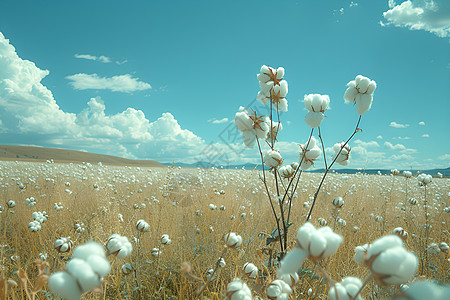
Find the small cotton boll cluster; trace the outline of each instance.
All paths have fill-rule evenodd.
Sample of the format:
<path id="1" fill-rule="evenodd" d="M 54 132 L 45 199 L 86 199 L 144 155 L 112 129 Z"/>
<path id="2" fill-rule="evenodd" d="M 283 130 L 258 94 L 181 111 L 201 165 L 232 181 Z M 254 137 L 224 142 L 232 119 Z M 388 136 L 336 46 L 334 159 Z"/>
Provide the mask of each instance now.
<path id="1" fill-rule="evenodd" d="M 77 223 L 73 226 L 75 227 L 75 231 L 78 233 L 81 233 L 85 231 L 84 224 L 85 223 Z"/>
<path id="2" fill-rule="evenodd" d="M 418 182 L 419 186 L 425 186 L 430 183 L 432 182 L 432 177 L 431 175 L 427 175 L 427 174 L 422 173 L 420 174 L 419 174 L 418 178 Z"/>
<path id="3" fill-rule="evenodd" d="M 284 178 L 288 178 L 292 177 L 295 171 L 290 165 L 286 165 L 288 166 L 282 166 L 279 170 L 280 175 Z"/>
<path id="4" fill-rule="evenodd" d="M 336 252 L 340 244 L 343 240 L 342 236 L 335 234 L 329 226 L 316 229 L 311 223 L 307 222 L 299 228 L 297 233 L 296 246 L 284 258 L 281 262 L 281 267 L 278 274 L 280 276 L 297 272 L 304 261 L 307 257 L 314 262 L 316 262 L 322 259 L 330 256 Z"/>
<path id="5" fill-rule="evenodd" d="M 127 275 L 131 274 L 132 270 L 133 270 L 131 265 L 129 263 L 125 263 L 127 264 L 122 265 L 121 269 L 123 274 L 126 275 Z"/>
<path id="6" fill-rule="evenodd" d="M 132 250 L 132 246 L 127 237 L 123 236 L 121 236 L 118 234 L 112 234 L 108 239 L 106 246 L 108 253 L 114 255 L 119 258 L 124 258 L 130 254 L 131 254 Z"/>
<path id="7" fill-rule="evenodd" d="M 349 145 L 343 142 L 341 143 L 336 143 L 333 147 L 334 152 L 335 152 L 332 158 L 333 160 L 336 159 L 336 162 L 344 166 L 348 165 L 349 163 L 350 153 L 351 149 Z"/>
<path id="8" fill-rule="evenodd" d="M 212 210 L 216 210 L 217 208 L 217 206 L 213 204 L 209 204 L 209 208 Z"/>
<path id="9" fill-rule="evenodd" d="M 170 240 L 169 235 L 165 234 L 164 233 L 161 237 L 161 243 L 164 245 L 170 245 L 171 243 L 171 238 Z"/>
<path id="10" fill-rule="evenodd" d="M 274 122 L 270 123 L 270 119 L 268 122 L 269 128 L 266 139 L 268 141 L 272 141 L 270 140 L 276 141 L 277 139 L 278 134 L 283 128 L 281 122 Z"/>
<path id="11" fill-rule="evenodd" d="M 63 207 L 63 206 L 61 202 L 57 203 L 54 203 L 54 208 L 56 211 L 60 211 Z"/>
<path id="12" fill-rule="evenodd" d="M 288 106 L 286 98 L 288 91 L 288 86 L 287 81 L 283 79 L 285 71 L 284 68 L 280 67 L 276 70 L 270 67 L 263 65 L 260 70 L 260 72 L 257 76 L 261 90 L 257 96 L 257 100 L 266 105 L 272 99 L 273 108 L 278 111 L 287 111 Z"/>
<path id="13" fill-rule="evenodd" d="M 439 247 L 441 251 L 446 252 L 449 250 L 449 245 L 447 243 L 443 242 L 441 243 L 440 243 Z"/>
<path id="14" fill-rule="evenodd" d="M 266 166 L 272 169 L 279 167 L 282 164 L 283 160 L 281 155 L 279 151 L 268 149 L 270 150 L 267 150 L 264 156 L 264 162 Z"/>
<path id="15" fill-rule="evenodd" d="M 244 275 L 251 279 L 255 279 L 256 278 L 258 273 L 258 269 L 254 264 L 247 262 L 243 267 L 243 271 Z"/>
<path id="16" fill-rule="evenodd" d="M 242 237 L 233 232 L 226 234 L 224 238 L 224 241 L 227 247 L 234 248 L 238 248 L 242 243 Z"/>
<path id="17" fill-rule="evenodd" d="M 237 278 L 230 282 L 227 286 L 226 296 L 231 300 L 252 300 L 252 294 L 250 289 L 247 285 L 247 284 L 241 281 L 241 280 Z"/>
<path id="18" fill-rule="evenodd" d="M 151 251 L 151 255 L 154 257 L 159 257 L 161 253 L 162 252 L 158 249 L 160 248 L 153 248 Z"/>
<path id="19" fill-rule="evenodd" d="M 41 228 L 41 223 L 37 221 L 33 221 L 28 224 L 28 227 L 31 232 L 35 232 L 41 230 L 42 226 Z"/>
<path id="20" fill-rule="evenodd" d="M 73 243 L 70 239 L 70 235 L 69 237 L 62 237 L 56 240 L 54 246 L 57 251 L 63 253 L 68 252 L 72 249 L 73 245 Z"/>
<path id="21" fill-rule="evenodd" d="M 371 271 L 373 276 L 378 284 L 384 285 L 401 284 L 406 282 L 415 274 L 418 264 L 418 259 L 413 253 L 406 250 L 403 246 L 403 242 L 398 236 L 392 235 L 387 235 L 377 240 L 372 244 L 368 248 L 367 254 L 364 257 L 364 261 Z"/>
<path id="22" fill-rule="evenodd" d="M 245 109 L 243 109 L 235 114 L 235 124 L 238 130 L 242 131 L 244 144 L 249 148 L 253 148 L 255 143 L 255 138 L 262 138 L 266 139 L 268 135 L 270 128 L 270 119 L 266 116 L 257 116 L 255 112 L 251 112 Z"/>
<path id="23" fill-rule="evenodd" d="M 398 227 L 393 230 L 393 234 L 397 235 L 399 237 L 404 241 L 406 241 L 408 237 L 408 233 L 401 227 Z"/>
<path id="24" fill-rule="evenodd" d="M 403 176 L 406 178 L 411 178 L 412 176 L 412 172 L 408 171 L 403 171 Z"/>
<path id="25" fill-rule="evenodd" d="M 363 263 L 365 262 L 365 258 L 364 258 L 368 251 L 369 245 L 370 244 L 364 244 L 366 245 L 356 247 L 354 250 L 355 252 L 354 258 L 355 262 L 359 263 Z"/>
<path id="26" fill-rule="evenodd" d="M 292 290 L 290 286 L 284 281 L 279 279 L 272 281 L 269 285 L 266 290 L 267 297 L 271 300 L 287 300 L 289 299 L 289 295 L 292 294 Z"/>
<path id="27" fill-rule="evenodd" d="M 327 225 L 327 221 L 323 218 L 319 218 L 318 221 L 320 226 L 326 226 Z"/>
<path id="28" fill-rule="evenodd" d="M 299 282 L 299 277 L 298 273 L 294 273 L 290 274 L 283 274 L 283 275 L 278 277 L 278 279 L 282 280 L 288 284 L 291 288 L 292 289 L 293 289 L 295 285 Z"/>
<path id="29" fill-rule="evenodd" d="M 30 207 L 34 207 L 36 204 L 35 198 L 33 197 L 29 197 L 31 198 L 27 198 L 26 201 L 26 205 Z"/>
<path id="30" fill-rule="evenodd" d="M 33 212 L 32 215 L 33 219 L 38 222 L 41 223 L 45 223 L 47 221 L 48 217 L 46 211 L 42 211 L 44 212 Z"/>
<path id="31" fill-rule="evenodd" d="M 432 243 L 428 246 L 427 251 L 430 253 L 434 255 L 438 254 L 441 250 L 439 246 L 435 243 Z"/>
<path id="32" fill-rule="evenodd" d="M 320 148 L 318 147 L 317 142 L 314 136 L 311 136 L 311 139 L 307 143 L 299 145 L 301 149 L 300 157 L 302 158 L 303 156 L 303 159 L 300 166 L 301 170 L 306 170 L 310 168 L 310 167 L 314 165 L 314 161 L 320 156 L 322 152 Z"/>
<path id="33" fill-rule="evenodd" d="M 399 170 L 397 169 L 392 169 L 390 172 L 391 174 L 395 176 L 400 174 Z"/>
<path id="34" fill-rule="evenodd" d="M 150 226 L 146 221 L 141 219 L 137 221 L 136 226 L 137 230 L 141 232 L 148 232 L 150 230 Z"/>
<path id="35" fill-rule="evenodd" d="M 109 273 L 111 267 L 105 256 L 103 248 L 99 244 L 92 242 L 87 243 L 87 244 L 77 247 L 73 254 L 73 258 L 65 265 L 65 271 L 57 272 L 50 276 L 48 284 L 51 292 L 56 294 L 66 299 L 79 299 L 83 293 L 100 286 L 103 278 L 105 276 Z"/>
<path id="36" fill-rule="evenodd" d="M 10 199 L 7 203 L 8 208 L 14 208 L 16 204 L 15 201 L 11 200 Z"/>
<path id="37" fill-rule="evenodd" d="M 372 103 L 373 99 L 373 93 L 376 88 L 376 83 L 368 78 L 361 75 L 357 75 L 354 81 L 350 81 L 347 85 L 348 87 L 344 95 L 344 99 L 346 103 L 355 103 L 357 114 L 362 115 L 371 108 Z"/>
<path id="38" fill-rule="evenodd" d="M 330 288 L 329 295 L 329 300 L 349 300 L 353 299 L 358 300 L 364 299 L 359 295 L 355 298 L 353 297 L 358 293 L 362 286 L 362 282 L 359 278 L 353 277 L 345 277 L 342 281 L 336 284 Z"/>
<path id="39" fill-rule="evenodd" d="M 309 112 L 305 115 L 305 122 L 312 128 L 319 127 L 324 117 L 324 113 L 328 108 L 330 101 L 329 96 L 327 95 L 314 94 L 304 95 L 304 102 L 305 106 Z"/>

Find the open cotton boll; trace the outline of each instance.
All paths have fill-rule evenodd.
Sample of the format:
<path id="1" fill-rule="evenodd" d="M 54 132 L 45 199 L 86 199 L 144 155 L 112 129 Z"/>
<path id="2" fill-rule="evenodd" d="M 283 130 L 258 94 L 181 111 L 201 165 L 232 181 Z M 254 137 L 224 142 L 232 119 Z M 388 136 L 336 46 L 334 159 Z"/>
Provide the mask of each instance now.
<path id="1" fill-rule="evenodd" d="M 88 257 L 86 261 L 90 266 L 94 272 L 102 277 L 106 276 L 110 271 L 111 267 L 108 261 L 109 260 L 106 260 L 104 256 L 94 255 L 92 255 Z"/>
<path id="2" fill-rule="evenodd" d="M 259 92 L 258 93 L 256 99 L 262 103 L 264 105 L 266 105 L 270 99 L 270 95 L 267 94 L 261 91 Z"/>
<path id="3" fill-rule="evenodd" d="M 326 239 L 321 235 L 319 234 L 313 234 L 310 238 L 309 253 L 310 255 L 318 257 L 319 256 L 323 253 L 326 247 L 327 243 Z"/>
<path id="4" fill-rule="evenodd" d="M 322 152 L 320 148 L 316 145 L 315 147 L 307 151 L 306 150 L 305 157 L 310 160 L 314 160 L 318 158 L 321 154 Z"/>
<path id="5" fill-rule="evenodd" d="M 278 67 L 276 73 L 276 78 L 280 80 L 284 77 L 285 71 L 286 70 L 282 67 Z"/>
<path id="6" fill-rule="evenodd" d="M 310 150 L 315 147 L 316 147 L 317 141 L 314 136 L 310 136 L 312 137 L 310 138 L 309 143 L 307 141 L 306 143 L 301 145 L 301 147 L 303 150 L 307 149 L 305 150 Z"/>
<path id="7" fill-rule="evenodd" d="M 231 300 L 251 300 L 252 298 L 252 294 L 250 289 L 247 285 L 247 284 L 243 282 L 240 279 L 236 278 L 231 282 L 227 285 L 227 287 L 226 296 Z"/>
<path id="8" fill-rule="evenodd" d="M 366 92 L 368 94 L 373 94 L 373 93 L 376 88 L 376 82 L 372 80 L 371 80 Z"/>
<path id="9" fill-rule="evenodd" d="M 305 119 L 306 124 L 310 126 L 312 128 L 316 128 L 320 125 L 324 118 L 324 114 L 321 112 L 313 112 L 311 111 L 306 114 Z"/>
<path id="10" fill-rule="evenodd" d="M 235 116 L 235 124 L 238 130 L 243 131 L 249 130 L 253 129 L 253 121 L 246 112 L 237 112 Z"/>
<path id="11" fill-rule="evenodd" d="M 51 292 L 65 299 L 72 300 L 80 300 L 82 293 L 79 288 L 76 281 L 69 273 L 65 272 L 56 272 L 51 275 L 48 282 L 49 288 Z"/>
<path id="12" fill-rule="evenodd" d="M 245 145 L 250 148 L 253 148 L 255 144 L 256 137 L 256 133 L 254 129 L 251 130 L 243 132 L 243 140 Z"/>
<path id="13" fill-rule="evenodd" d="M 278 277 L 285 276 L 283 275 L 288 274 L 297 273 L 304 261 L 307 257 L 308 255 L 307 251 L 297 248 L 293 248 L 292 250 L 288 252 L 286 256 L 281 260 L 280 268 L 278 271 Z"/>
<path id="14" fill-rule="evenodd" d="M 297 240 L 299 243 L 301 248 L 304 249 L 308 249 L 311 235 L 316 231 L 315 227 L 309 222 L 307 222 L 300 227 L 297 233 Z"/>
<path id="15" fill-rule="evenodd" d="M 73 253 L 73 257 L 85 260 L 90 256 L 93 255 L 97 255 L 103 257 L 105 257 L 105 253 L 104 249 L 100 244 L 93 242 L 89 242 L 85 244 L 77 247 L 76 247 Z"/>
<path id="16" fill-rule="evenodd" d="M 289 285 L 285 282 L 279 279 L 272 281 L 269 285 L 266 290 L 266 293 L 270 300 L 271 299 L 278 299 L 276 300 L 285 299 L 289 299 L 288 295 L 292 293 L 292 290 Z"/>
<path id="17" fill-rule="evenodd" d="M 369 245 L 367 244 L 366 244 L 362 246 L 358 246 L 354 249 L 355 253 L 354 258 L 355 262 L 360 263 L 364 263 L 365 259 L 364 260 L 364 255 L 367 253 Z"/>
<path id="18" fill-rule="evenodd" d="M 260 73 L 270 74 L 272 72 L 269 70 L 273 68 L 271 68 L 266 65 L 262 65 L 260 69 Z"/>
<path id="19" fill-rule="evenodd" d="M 352 82 L 351 86 L 348 87 L 344 95 L 344 99 L 346 103 L 351 103 L 355 102 L 355 99 L 358 94 L 358 91 L 354 85 L 354 83 L 352 80 L 351 84 Z"/>
<path id="20" fill-rule="evenodd" d="M 257 79 L 261 82 L 265 83 L 270 80 L 270 77 L 268 75 L 263 73 L 259 73 L 257 76 Z"/>
<path id="21" fill-rule="evenodd" d="M 362 287 L 362 282 L 359 278 L 353 277 L 345 277 L 340 283 L 336 283 L 335 286 L 331 287 L 330 289 L 329 296 L 330 300 L 347 300 L 354 299 L 354 297 Z M 361 300 L 363 299 L 359 294 L 356 300 Z M 337 298 L 336 294 L 337 292 L 338 296 Z"/>
<path id="22" fill-rule="evenodd" d="M 264 162 L 267 167 L 271 168 L 275 168 L 281 165 L 283 160 L 281 155 L 278 151 L 268 149 L 270 150 L 267 150 L 264 156 Z"/>
<path id="23" fill-rule="evenodd" d="M 318 229 L 317 232 L 322 234 L 326 241 L 326 248 L 321 257 L 325 258 L 330 256 L 336 252 L 339 246 L 343 241 L 343 237 L 333 232 L 331 228 L 327 226 Z"/>
<path id="24" fill-rule="evenodd" d="M 367 259 L 369 259 L 374 255 L 376 255 L 387 249 L 395 247 L 400 247 L 404 246 L 402 241 L 398 236 L 394 235 L 387 235 L 378 239 L 372 244 L 370 246 L 368 250 L 368 255 Z"/>
<path id="25" fill-rule="evenodd" d="M 276 111 L 282 111 L 287 112 L 288 110 L 288 103 L 286 99 L 280 99 L 279 103 L 274 103 L 274 105 L 273 106 Z"/>
<path id="26" fill-rule="evenodd" d="M 358 94 L 356 97 L 356 110 L 358 114 L 362 115 L 371 108 L 372 103 L 373 99 L 373 96 L 368 94 Z"/>
<path id="27" fill-rule="evenodd" d="M 81 259 L 76 258 L 72 258 L 65 266 L 65 270 L 74 278 L 76 278 L 77 283 L 78 283 L 82 290 L 84 292 L 88 291 L 100 285 L 100 280 L 98 275 L 94 273 L 94 272 L 90 266 L 87 262 Z"/>
<path id="28" fill-rule="evenodd" d="M 380 280 L 385 284 L 401 284 L 406 282 L 414 275 L 418 265 L 418 261 L 416 256 L 411 252 L 402 247 L 395 247 L 382 252 L 372 263 L 372 271 L 380 276 Z M 390 275 L 387 277 L 383 276 L 385 275 Z"/>
<path id="29" fill-rule="evenodd" d="M 361 76 L 356 78 L 356 88 L 358 89 L 359 93 L 363 93 L 362 94 L 366 93 L 370 83 L 370 79 L 366 77 L 358 75 Z M 357 79 L 359 78 L 359 80 Z"/>

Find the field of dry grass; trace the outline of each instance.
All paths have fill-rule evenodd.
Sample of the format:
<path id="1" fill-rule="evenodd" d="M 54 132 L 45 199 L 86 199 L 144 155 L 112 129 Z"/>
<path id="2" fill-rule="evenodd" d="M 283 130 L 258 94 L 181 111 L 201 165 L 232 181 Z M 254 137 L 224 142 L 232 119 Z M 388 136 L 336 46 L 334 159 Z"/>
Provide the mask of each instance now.
<path id="1" fill-rule="evenodd" d="M 17 287 L 10 286 L 8 294 L 11 299 L 26 299 L 16 270 L 23 269 L 29 277 L 28 286 L 33 285 L 38 272 L 33 262 L 41 257 L 49 263 L 48 274 L 62 270 L 72 252 L 61 254 L 54 249 L 57 238 L 70 236 L 75 247 L 91 240 L 104 244 L 110 235 L 116 233 L 127 236 L 133 246 L 132 254 L 123 259 L 108 256 L 113 268 L 104 280 L 102 292 L 84 294 L 84 299 L 191 299 L 202 283 L 188 277 L 180 269 L 183 262 L 188 262 L 192 270 L 190 274 L 205 281 L 208 269 L 213 268 L 224 249 L 223 236 L 230 231 L 240 234 L 244 241 L 239 250 L 228 250 L 224 257 L 227 264 L 208 285 L 202 295 L 203 299 L 224 299 L 227 284 L 235 277 L 242 277 L 241 267 L 247 262 L 253 262 L 259 269 L 258 279 L 246 281 L 255 294 L 266 300 L 263 287 L 276 275 L 264 265 L 269 261 L 268 251 L 276 252 L 279 244 L 273 243 L 267 248 L 266 238 L 275 224 L 264 188 L 259 176 L 259 171 L 240 170 L 120 167 L 85 164 L 56 164 L 4 161 L 0 163 L 1 247 L 1 273 L 3 279 L 11 279 L 18 283 Z M 449 214 L 442 210 L 449 206 L 450 180 L 435 178 L 427 187 L 427 194 L 430 229 L 429 240 L 425 240 L 424 188 L 418 186 L 416 178 L 359 174 L 351 175 L 329 174 L 321 191 L 311 221 L 318 228 L 318 218 L 326 219 L 329 226 L 345 238 L 335 255 L 323 261 L 322 265 L 335 281 L 349 275 L 364 278 L 368 272 L 366 268 L 353 260 L 354 248 L 370 242 L 400 226 L 409 232 L 405 247 L 419 257 L 419 267 L 415 277 L 425 276 L 449 284 L 449 252 L 427 253 L 429 267 L 420 265 L 425 261 L 425 249 L 431 243 L 449 242 Z M 296 231 L 304 222 L 321 174 L 303 173 L 293 203 L 291 218 L 292 226 L 287 240 L 293 241 Z M 327 285 L 314 265 L 306 261 L 300 274 L 300 281 L 295 287 L 293 299 L 327 299 Z M 381 299 L 395 292 L 393 288 L 383 289 L 371 282 L 362 294 L 367 299 Z M 34 211 L 47 211 L 48 219 L 37 232 L 30 232 L 28 226 Z M 143 219 L 150 224 L 150 232 L 139 233 L 135 226 L 138 219 Z M 37 295 L 38 299 L 54 299 L 45 285 Z M 344 198 L 344 206 L 338 210 L 330 203 L 338 195 Z M 124 263 L 130 263 L 134 271 L 125 276 L 120 269 Z M 167 233 L 173 242 L 169 245 L 160 245 L 160 236 Z M 35 197 L 36 206 L 27 207 L 26 198 Z M 152 256 L 151 250 L 156 247 L 162 251 L 159 258 Z M 15 207 L 9 209 L 6 203 L 10 200 L 16 201 Z M 61 203 L 63 208 L 57 212 L 54 208 L 54 203 Z M 347 224 L 335 223 L 335 217 L 343 218 Z M 418 205 L 410 205 L 409 198 L 416 198 Z M 209 204 L 217 205 L 217 209 L 211 210 Z"/>

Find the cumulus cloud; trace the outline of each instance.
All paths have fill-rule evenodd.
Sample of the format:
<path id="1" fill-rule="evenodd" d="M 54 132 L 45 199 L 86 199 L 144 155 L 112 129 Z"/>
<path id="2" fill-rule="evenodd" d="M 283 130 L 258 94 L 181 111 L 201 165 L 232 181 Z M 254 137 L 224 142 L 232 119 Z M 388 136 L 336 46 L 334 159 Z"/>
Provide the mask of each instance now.
<path id="1" fill-rule="evenodd" d="M 387 141 L 384 144 L 384 146 L 392 150 L 404 150 L 407 148 L 404 145 L 400 144 L 393 145 L 393 144 Z"/>
<path id="2" fill-rule="evenodd" d="M 438 159 L 441 160 L 450 160 L 450 154 L 446 154 L 439 156 Z"/>
<path id="3" fill-rule="evenodd" d="M 358 139 L 359 140 L 355 140 L 354 143 L 359 145 L 360 146 L 365 148 L 372 147 L 379 147 L 379 145 L 376 141 L 364 142 Z"/>
<path id="4" fill-rule="evenodd" d="M 395 1 L 389 0 L 388 4 L 390 9 L 382 14 L 386 21 L 386 23 L 380 22 L 381 26 L 392 25 L 398 27 L 404 27 L 413 30 L 424 30 L 434 34 L 440 37 L 446 37 L 450 36 L 450 2 L 447 0 L 410 0 L 397 4 Z"/>
<path id="5" fill-rule="evenodd" d="M 110 63 L 112 62 L 110 58 L 106 56 L 95 56 L 88 54 L 75 54 L 74 57 L 76 58 L 89 60 L 102 62 L 103 63 Z"/>
<path id="6" fill-rule="evenodd" d="M 394 161 L 403 160 L 413 160 L 414 158 L 413 156 L 405 154 L 400 154 L 402 155 L 393 155 L 389 158 Z"/>
<path id="7" fill-rule="evenodd" d="M 416 149 L 408 148 L 400 151 L 401 153 L 410 154 L 417 153 L 417 150 Z"/>
<path id="8" fill-rule="evenodd" d="M 39 68 L 34 63 L 20 58 L 17 54 L 15 49 L 0 32 L 0 118 L 3 130 L 2 137 L 6 136 L 9 142 L 17 144 L 38 144 L 50 147 L 62 147 L 72 149 L 81 149 L 131 158 L 150 159 L 161 161 L 177 160 L 191 162 L 195 154 L 199 153 L 204 146 L 205 141 L 187 129 L 183 129 L 171 113 L 164 113 L 158 118 L 152 121 L 141 111 L 130 107 L 121 112 L 109 115 L 105 113 L 106 109 L 104 101 L 99 97 L 90 99 L 84 109 L 77 114 L 64 112 L 57 104 L 51 92 L 41 82 L 50 72 Z"/>
<path id="9" fill-rule="evenodd" d="M 398 136 L 398 137 L 393 138 L 396 139 L 403 140 L 407 140 L 411 139 L 411 138 L 407 136 L 403 136 L 402 138 L 402 136 Z"/>
<path id="10" fill-rule="evenodd" d="M 220 124 L 228 122 L 230 120 L 227 118 L 223 118 L 219 120 L 215 119 L 211 119 L 207 121 L 210 122 L 213 124 Z"/>
<path id="11" fill-rule="evenodd" d="M 376 137 L 378 138 L 376 139 L 382 139 L 384 138 L 380 135 Z"/>
<path id="12" fill-rule="evenodd" d="M 422 137 L 424 138 L 428 138 L 431 136 L 428 134 L 423 134 Z"/>
<path id="13" fill-rule="evenodd" d="M 141 81 L 137 78 L 133 78 L 130 74 L 119 75 L 111 77 L 101 77 L 96 74 L 90 74 L 80 73 L 72 75 L 65 77 L 72 82 L 70 82 L 74 89 L 80 90 L 95 89 L 109 90 L 119 92 L 123 92 L 130 93 L 136 91 L 151 89 L 151 85 L 145 82 Z"/>
<path id="14" fill-rule="evenodd" d="M 424 126 L 425 126 L 425 122 L 422 121 L 418 123 L 419 125 Z"/>
<path id="15" fill-rule="evenodd" d="M 409 124 L 400 124 L 393 121 L 394 122 L 391 122 L 389 126 L 391 127 L 398 128 L 405 128 L 409 127 Z"/>

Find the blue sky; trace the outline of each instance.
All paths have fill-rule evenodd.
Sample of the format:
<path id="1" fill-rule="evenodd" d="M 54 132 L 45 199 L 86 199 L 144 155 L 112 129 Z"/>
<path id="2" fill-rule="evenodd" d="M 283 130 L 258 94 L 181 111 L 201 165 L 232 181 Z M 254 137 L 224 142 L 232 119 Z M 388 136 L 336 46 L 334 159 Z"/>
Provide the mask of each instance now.
<path id="1" fill-rule="evenodd" d="M 321 126 L 326 148 L 345 139 L 351 134 L 358 116 L 353 106 L 344 103 L 343 96 L 347 83 L 360 73 L 377 82 L 372 109 L 363 115 L 361 123 L 362 133 L 358 133 L 351 145 L 353 149 L 350 167 L 393 168 L 400 169 L 446 167 L 450 165 L 449 119 L 450 103 L 450 4 L 446 1 L 310 1 L 37 1 L 0 1 L 0 144 L 30 145 L 88 151 L 132 158 L 192 162 L 199 160 L 239 163 L 258 161 L 257 149 L 245 150 L 240 139 L 228 135 L 238 106 L 246 106 L 253 102 L 259 90 L 256 75 L 263 64 L 274 67 L 283 66 L 286 70 L 285 79 L 289 82 L 288 111 L 281 116 L 284 127 L 279 136 L 279 148 L 287 163 L 297 159 L 298 143 L 304 143 L 310 131 L 304 121 L 306 110 L 302 102 L 304 94 L 317 93 L 330 95 L 331 108 Z"/>

